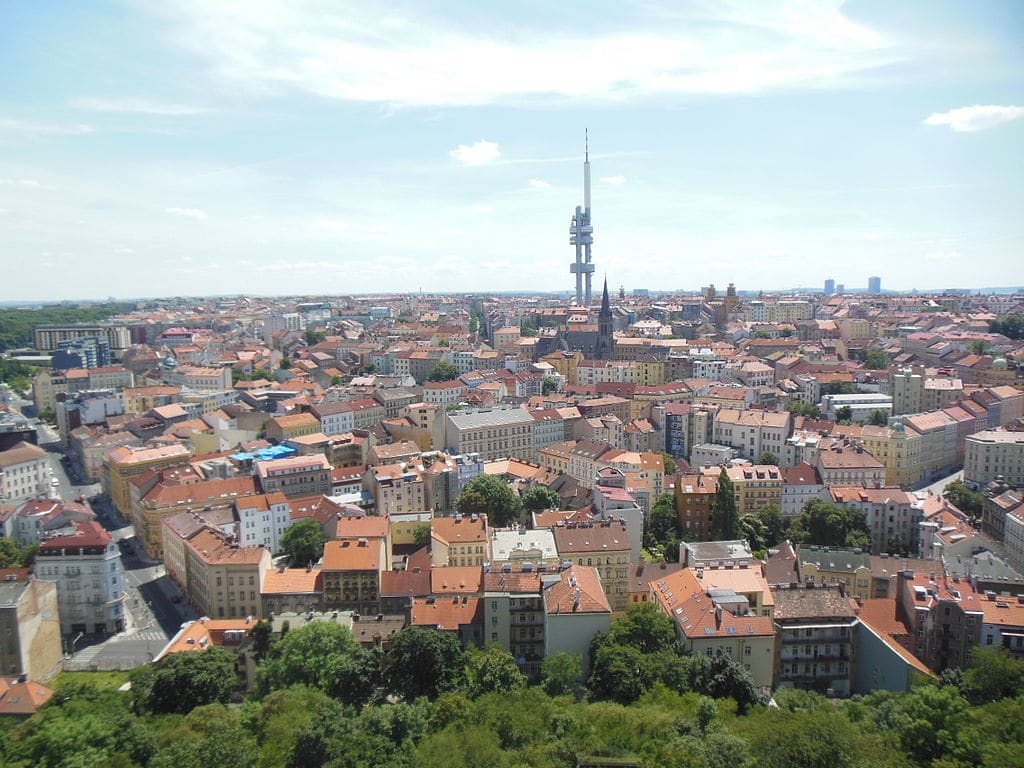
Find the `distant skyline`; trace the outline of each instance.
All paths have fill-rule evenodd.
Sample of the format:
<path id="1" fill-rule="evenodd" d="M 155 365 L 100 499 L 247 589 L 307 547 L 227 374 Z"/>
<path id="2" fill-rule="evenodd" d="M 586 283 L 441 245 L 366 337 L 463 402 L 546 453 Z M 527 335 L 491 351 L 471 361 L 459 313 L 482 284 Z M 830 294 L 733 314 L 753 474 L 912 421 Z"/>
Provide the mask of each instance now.
<path id="1" fill-rule="evenodd" d="M 432 4 L 186 0 L 169 3 L 38 1 L 5 5 L 0 15 L 0 66 L 9 76 L 0 92 L 0 302 L 181 295 L 520 290 L 571 291 L 569 220 L 582 198 L 583 133 L 589 128 L 592 164 L 595 286 L 690 290 L 733 282 L 742 290 L 820 287 L 826 277 L 860 290 L 877 274 L 885 291 L 1020 285 L 1024 276 L 1024 2 L 773 2 Z"/>

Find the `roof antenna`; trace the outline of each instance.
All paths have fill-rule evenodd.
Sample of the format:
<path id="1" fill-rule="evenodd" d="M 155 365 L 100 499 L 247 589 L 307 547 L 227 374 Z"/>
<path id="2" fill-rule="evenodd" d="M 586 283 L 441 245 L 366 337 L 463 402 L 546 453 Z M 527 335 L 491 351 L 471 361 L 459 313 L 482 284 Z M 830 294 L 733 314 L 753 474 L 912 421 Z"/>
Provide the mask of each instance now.
<path id="1" fill-rule="evenodd" d="M 585 162 L 589 162 L 589 143 L 588 128 L 585 128 Z"/>

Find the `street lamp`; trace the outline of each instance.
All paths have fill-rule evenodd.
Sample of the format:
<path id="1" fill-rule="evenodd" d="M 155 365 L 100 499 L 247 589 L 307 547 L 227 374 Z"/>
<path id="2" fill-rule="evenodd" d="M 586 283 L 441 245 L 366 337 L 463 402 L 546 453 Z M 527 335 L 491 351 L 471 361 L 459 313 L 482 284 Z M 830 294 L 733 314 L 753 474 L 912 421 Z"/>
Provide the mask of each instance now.
<path id="1" fill-rule="evenodd" d="M 75 652 L 75 646 L 79 640 L 81 640 L 84 636 L 84 632 L 79 632 L 72 640 L 70 646 L 70 659 L 73 660 Z"/>

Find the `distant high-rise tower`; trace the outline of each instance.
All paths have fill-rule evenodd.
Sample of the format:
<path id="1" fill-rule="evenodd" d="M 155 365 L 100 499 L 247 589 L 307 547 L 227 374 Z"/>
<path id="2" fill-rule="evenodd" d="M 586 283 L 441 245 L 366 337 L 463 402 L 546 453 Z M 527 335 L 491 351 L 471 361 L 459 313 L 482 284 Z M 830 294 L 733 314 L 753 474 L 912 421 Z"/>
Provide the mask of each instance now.
<path id="1" fill-rule="evenodd" d="M 881 294 L 881 278 L 877 276 L 873 276 L 868 278 L 868 294 L 878 295 Z"/>
<path id="2" fill-rule="evenodd" d="M 593 228 L 591 224 L 590 199 L 590 175 L 588 134 L 585 139 L 584 184 L 584 207 L 577 206 L 570 225 L 570 244 L 575 246 L 575 261 L 570 264 L 570 273 L 575 275 L 576 305 L 589 307 L 592 298 L 591 287 L 592 275 L 595 268 L 592 261 Z"/>
<path id="3" fill-rule="evenodd" d="M 836 284 L 835 280 L 830 278 L 824 281 L 824 295 L 829 296 L 836 294 Z"/>

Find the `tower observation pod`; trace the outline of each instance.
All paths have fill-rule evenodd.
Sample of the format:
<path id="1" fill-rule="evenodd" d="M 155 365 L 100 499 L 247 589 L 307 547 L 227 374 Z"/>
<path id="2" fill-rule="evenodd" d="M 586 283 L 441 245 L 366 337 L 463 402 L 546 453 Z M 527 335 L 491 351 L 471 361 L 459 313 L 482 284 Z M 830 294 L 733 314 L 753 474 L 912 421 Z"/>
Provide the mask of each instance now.
<path id="1" fill-rule="evenodd" d="M 592 295 L 592 277 L 595 268 L 592 259 L 593 228 L 591 222 L 589 143 L 587 134 L 585 140 L 584 185 L 584 205 L 576 207 L 570 226 L 570 244 L 575 246 L 575 260 L 570 265 L 570 273 L 575 275 L 575 299 L 577 306 L 590 307 Z"/>

